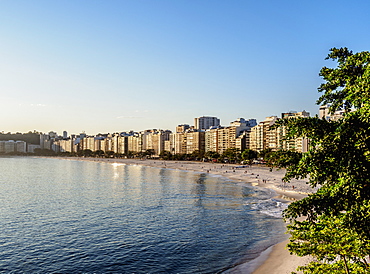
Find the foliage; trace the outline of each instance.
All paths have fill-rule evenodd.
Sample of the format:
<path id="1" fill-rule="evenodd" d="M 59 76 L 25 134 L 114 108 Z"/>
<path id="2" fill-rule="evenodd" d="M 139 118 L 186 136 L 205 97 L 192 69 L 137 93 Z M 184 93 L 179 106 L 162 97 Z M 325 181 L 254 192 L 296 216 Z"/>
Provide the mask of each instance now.
<path id="1" fill-rule="evenodd" d="M 241 154 L 241 158 L 244 160 L 249 162 L 249 164 L 251 164 L 253 160 L 257 158 L 257 152 L 249 149 L 244 150 Z"/>
<path id="2" fill-rule="evenodd" d="M 153 149 L 147 149 L 144 153 L 145 156 L 146 154 L 149 158 L 153 156 L 154 154 L 155 156 L 155 150 Z"/>
<path id="3" fill-rule="evenodd" d="M 160 153 L 159 156 L 161 159 L 166 160 L 170 160 L 174 157 L 172 157 L 173 155 L 168 151 L 164 151 Z"/>
<path id="4" fill-rule="evenodd" d="M 55 156 L 56 154 L 53 150 L 45 149 L 35 148 L 34 151 L 34 155 L 39 156 Z"/>
<path id="5" fill-rule="evenodd" d="M 93 152 L 93 155 L 97 157 L 103 157 L 105 154 L 103 150 L 97 150 Z"/>
<path id="6" fill-rule="evenodd" d="M 85 150 L 81 150 L 77 152 L 77 155 L 80 157 L 91 157 L 93 154 L 92 150 L 88 149 L 83 149 Z"/>
<path id="7" fill-rule="evenodd" d="M 114 155 L 114 151 L 105 151 L 105 157 L 108 158 L 112 158 Z"/>
<path id="8" fill-rule="evenodd" d="M 344 113 L 341 119 L 335 120 L 327 120 L 316 117 L 307 118 L 283 119 L 277 122 L 279 126 L 285 126 L 288 138 L 305 137 L 310 138 L 310 150 L 299 157 L 281 152 L 282 159 L 274 161 L 281 166 L 285 166 L 287 170 L 284 180 L 308 178 L 310 186 L 320 186 L 319 191 L 301 200 L 292 203 L 284 213 L 286 219 L 294 220 L 301 216 L 306 216 L 307 220 L 302 223 L 294 221 L 290 228 L 291 233 L 299 232 L 300 237 L 305 236 L 307 249 L 303 254 L 298 239 L 292 238 L 288 249 L 293 253 L 300 255 L 312 254 L 320 261 L 310 264 L 306 269 L 307 273 L 360 273 L 364 267 L 370 271 L 361 258 L 369 255 L 370 227 L 370 81 L 370 52 L 362 52 L 354 54 L 346 48 L 337 49 L 333 47 L 327 59 L 337 60 L 338 66 L 334 68 L 322 68 L 320 74 L 325 81 L 318 90 L 323 93 L 316 103 L 321 104 L 330 104 L 330 114 L 341 109 Z M 317 238 L 326 235 L 328 243 L 335 243 L 342 236 L 354 245 L 342 244 L 342 249 L 337 249 L 331 244 L 325 249 L 323 245 L 317 245 Z M 320 260 L 334 257 L 338 258 L 331 266 Z M 326 268 L 335 266 L 343 268 L 347 272 L 337 272 Z M 316 252 L 315 247 L 320 246 L 323 256 Z M 330 231 L 338 225 L 335 236 Z M 354 238 L 347 238 L 351 234 Z"/>
<path id="9" fill-rule="evenodd" d="M 204 158 L 205 153 L 204 150 L 196 150 L 191 153 L 191 157 L 195 160 L 199 160 L 203 158 Z"/>
<path id="10" fill-rule="evenodd" d="M 208 151 L 205 153 L 205 157 L 211 160 L 214 159 L 218 159 L 220 156 L 220 154 L 216 152 L 212 151 Z"/>
<path id="11" fill-rule="evenodd" d="M 226 159 L 230 162 L 236 162 L 240 160 L 240 153 L 239 149 L 235 148 L 228 148 L 222 153 L 221 158 Z"/>
<path id="12" fill-rule="evenodd" d="M 283 168 L 299 162 L 302 156 L 302 153 L 290 150 L 279 150 L 274 152 L 270 152 L 267 157 L 265 157 L 268 166 L 272 166 L 280 168 Z"/>
<path id="13" fill-rule="evenodd" d="M 258 153 L 258 157 L 264 159 L 268 159 L 269 156 L 272 151 L 269 147 L 268 149 L 265 149 L 261 151 Z"/>
<path id="14" fill-rule="evenodd" d="M 40 143 L 40 133 L 36 132 L 20 133 L 0 133 L 0 141 L 5 140 L 24 141 L 30 144 L 34 144 L 39 145 Z"/>
<path id="15" fill-rule="evenodd" d="M 294 225 L 289 225 L 288 230 L 291 235 L 290 242 L 287 247 L 291 250 L 294 250 L 294 253 L 300 256 L 310 255 L 321 261 L 319 262 L 312 262 L 308 265 L 299 268 L 306 273 L 346 273 L 346 271 L 351 271 L 351 273 L 365 273 L 368 266 L 365 258 L 370 252 L 370 242 L 364 239 L 355 231 L 345 225 L 342 218 L 344 214 L 340 214 L 336 216 L 321 215 L 316 222 L 304 221 L 295 221 Z"/>
<path id="16" fill-rule="evenodd" d="M 73 156 L 72 152 L 58 152 L 57 154 L 58 156 L 67 157 Z"/>

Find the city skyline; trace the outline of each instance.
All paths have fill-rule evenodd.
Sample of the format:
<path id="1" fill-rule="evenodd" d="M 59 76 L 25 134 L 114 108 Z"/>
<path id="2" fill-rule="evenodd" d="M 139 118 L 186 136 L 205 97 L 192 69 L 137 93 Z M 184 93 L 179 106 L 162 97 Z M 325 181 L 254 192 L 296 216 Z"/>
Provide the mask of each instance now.
<path id="1" fill-rule="evenodd" d="M 191 130 L 195 129 L 204 131 L 209 129 L 212 127 L 206 128 L 198 128 L 194 120 L 202 118 L 211 118 L 219 120 L 221 122 L 221 118 L 213 116 L 208 116 L 204 115 L 204 116 L 192 118 L 193 122 L 191 123 L 181 123 L 183 124 L 178 123 L 170 128 L 149 127 L 144 129 L 137 130 L 127 129 L 123 129 L 114 131 L 106 132 L 101 131 L 93 132 L 89 133 L 85 131 L 76 132 L 72 132 L 67 129 L 61 131 L 53 130 L 53 129 L 46 131 L 42 131 L 35 129 L 22 132 L 21 131 L 11 132 L 13 131 L 4 130 L 0 131 L 0 134 L 18 134 L 16 133 L 24 134 L 32 132 L 32 133 L 36 133 L 47 134 L 51 133 L 54 135 L 59 136 L 64 138 L 68 138 L 72 135 L 76 135 L 85 134 L 90 136 L 112 134 L 130 132 L 142 132 L 150 130 L 159 130 L 170 131 L 176 133 L 178 127 L 183 128 L 185 131 L 184 126 L 189 126 L 186 128 Z M 268 118 L 273 117 L 280 119 L 284 113 L 288 112 L 282 112 L 278 115 L 267 116 L 262 120 L 258 121 L 258 120 L 252 117 L 238 117 L 228 122 L 223 122 L 218 125 L 218 127 L 227 127 L 241 119 L 251 120 L 255 120 L 257 124 L 262 122 Z M 297 113 L 297 111 L 290 111 L 290 113 Z M 311 114 L 308 112 L 309 116 Z"/>
<path id="2" fill-rule="evenodd" d="M 331 47 L 347 47 L 355 52 L 369 50 L 370 40 L 367 34 L 370 21 L 367 15 L 370 3 L 366 1 L 311 1 L 307 2 L 285 1 L 261 1 L 257 2 L 241 1 L 103 1 L 15 1 L 1 1 L 0 18 L 1 51 L 0 74 L 0 91 L 3 104 L 0 110 L 0 131 L 10 132 L 49 131 L 93 134 L 133 130 L 138 131 L 152 128 L 173 129 L 179 124 L 192 124 L 194 117 L 215 116 L 221 118 L 221 124 L 227 124 L 239 117 L 254 118 L 261 121 L 267 117 L 290 111 L 308 111 L 312 116 L 318 113 L 318 106 L 314 104 L 319 96 L 317 89 L 322 82 L 318 72 L 324 66 L 333 67 L 335 63 L 325 59 Z"/>

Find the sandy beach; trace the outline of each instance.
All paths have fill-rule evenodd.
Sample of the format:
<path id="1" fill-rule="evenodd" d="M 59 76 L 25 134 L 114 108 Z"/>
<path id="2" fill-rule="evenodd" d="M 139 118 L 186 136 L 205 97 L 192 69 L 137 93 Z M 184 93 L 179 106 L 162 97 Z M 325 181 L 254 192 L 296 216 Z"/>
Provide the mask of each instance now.
<path id="1" fill-rule="evenodd" d="M 286 174 L 284 170 L 275 170 L 270 171 L 268 167 L 252 165 L 253 166 L 246 166 L 230 164 L 223 164 L 207 162 L 175 161 L 128 159 L 87 158 L 80 158 L 72 157 L 64 159 L 116 163 L 121 163 L 129 165 L 140 165 L 152 167 L 176 169 L 197 172 L 202 172 L 216 175 L 220 175 L 235 181 L 244 182 L 255 186 L 273 189 L 277 194 L 276 198 L 294 201 L 301 199 L 308 194 L 313 192 L 312 188 L 306 184 L 305 180 L 293 180 L 289 183 L 282 183 L 282 177 Z M 236 267 L 231 273 L 275 274 L 282 274 L 294 272 L 298 266 L 303 265 L 309 262 L 309 258 L 290 255 L 288 250 L 285 249 L 288 240 L 269 248 L 263 252 L 260 256 L 251 262 L 247 262 Z"/>

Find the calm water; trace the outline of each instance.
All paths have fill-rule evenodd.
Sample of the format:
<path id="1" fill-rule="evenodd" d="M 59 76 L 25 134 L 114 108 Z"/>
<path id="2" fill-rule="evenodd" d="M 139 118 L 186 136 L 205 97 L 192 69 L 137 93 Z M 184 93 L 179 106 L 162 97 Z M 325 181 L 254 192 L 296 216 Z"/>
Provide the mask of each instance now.
<path id="1" fill-rule="evenodd" d="M 278 216 L 283 205 L 273 200 L 271 191 L 252 187 L 205 174 L 174 170 L 136 166 L 68 160 L 14 157 L 0 159 L 0 272 L 25 273 L 215 273 L 224 271 L 241 262 L 255 257 L 263 249 L 284 237 L 284 225 Z"/>

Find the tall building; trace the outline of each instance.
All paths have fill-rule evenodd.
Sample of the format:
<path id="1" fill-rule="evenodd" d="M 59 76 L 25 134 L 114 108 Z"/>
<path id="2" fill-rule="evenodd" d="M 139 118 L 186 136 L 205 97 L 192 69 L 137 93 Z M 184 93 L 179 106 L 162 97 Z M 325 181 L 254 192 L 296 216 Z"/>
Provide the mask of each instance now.
<path id="1" fill-rule="evenodd" d="M 322 119 L 336 121 L 341 118 L 342 118 L 345 111 L 344 110 L 340 110 L 336 111 L 333 113 L 329 113 L 329 109 L 330 105 L 323 105 L 325 106 L 320 106 L 319 111 L 319 118 Z"/>
<path id="2" fill-rule="evenodd" d="M 286 131 L 285 127 L 280 127 L 280 128 L 276 130 L 279 130 L 280 138 L 280 144 L 279 149 L 289 150 L 293 150 L 299 152 L 307 152 L 308 150 L 309 145 L 309 141 L 306 137 L 301 137 L 293 139 L 285 139 Z M 298 118 L 306 118 L 310 117 L 310 113 L 305 111 L 301 111 L 303 112 L 296 112 L 282 113 L 282 118 L 289 119 Z"/>
<path id="3" fill-rule="evenodd" d="M 208 151 L 218 152 L 219 150 L 218 141 L 218 137 L 220 129 L 223 129 L 224 127 L 219 126 L 217 127 L 213 127 L 205 131 L 205 149 L 206 153 Z"/>
<path id="4" fill-rule="evenodd" d="M 9 140 L 5 141 L 0 141 L 0 153 L 10 153 L 19 152 L 26 153 L 27 151 L 27 143 L 24 141 L 20 141 Z"/>
<path id="5" fill-rule="evenodd" d="M 195 129 L 205 130 L 211 128 L 209 127 L 218 126 L 220 125 L 220 119 L 219 119 L 216 117 L 203 116 L 201 117 L 195 118 L 195 123 L 194 121 L 195 127 Z"/>
<path id="6" fill-rule="evenodd" d="M 185 132 L 178 132 L 171 135 L 172 136 L 171 138 L 173 146 L 173 149 L 170 150 L 175 154 L 186 154 L 186 147 L 187 141 Z"/>
<path id="7" fill-rule="evenodd" d="M 276 122 L 277 118 L 277 116 L 269 116 L 271 117 L 266 117 L 266 119 L 257 125 L 252 128 L 251 129 L 249 141 L 249 148 L 252 150 L 259 152 L 266 149 L 270 149 L 274 151 L 278 150 L 278 136 L 276 132 L 276 130 L 270 130 L 272 125 Z"/>
<path id="8" fill-rule="evenodd" d="M 187 124 L 181 124 L 183 125 L 178 125 L 176 128 L 176 133 L 184 132 L 191 127 Z"/>
<path id="9" fill-rule="evenodd" d="M 114 153 L 123 154 L 127 154 L 128 150 L 128 138 L 129 134 L 128 134 L 124 132 L 120 133 L 115 133 L 110 136 L 110 137 L 112 144 L 112 150 Z"/>
<path id="10" fill-rule="evenodd" d="M 186 154 L 190 154 L 194 152 L 195 151 L 203 151 L 204 153 L 205 141 L 205 132 L 203 131 L 189 130 L 189 131 L 185 133 L 186 137 Z"/>
<path id="11" fill-rule="evenodd" d="M 271 127 L 280 119 L 276 116 L 270 116 L 256 126 L 251 129 L 249 145 L 250 143 L 250 149 L 259 152 L 263 150 L 270 149 L 271 151 L 275 151 L 283 149 L 286 150 L 293 150 L 299 152 L 305 152 L 308 150 L 308 146 L 309 142 L 307 138 L 302 137 L 291 139 L 286 139 L 286 130 L 284 126 L 273 128 Z M 305 111 L 300 112 L 294 112 L 282 113 L 281 117 L 284 119 L 291 119 L 300 117 L 305 118 L 309 117 L 309 113 Z"/>
<path id="12" fill-rule="evenodd" d="M 302 112 L 291 111 L 286 113 L 282 113 L 281 116 L 281 118 L 285 118 L 300 117 L 304 118 L 309 117 L 310 117 L 310 113 L 305 111 L 304 109 Z"/>
<path id="13" fill-rule="evenodd" d="M 128 138 L 128 152 L 130 153 L 134 153 L 141 152 L 145 150 L 143 146 L 143 133 L 134 132 L 130 132 Z"/>
<path id="14" fill-rule="evenodd" d="M 144 147 L 143 145 L 144 150 L 154 150 L 154 155 L 158 156 L 159 154 L 165 150 L 165 141 L 169 141 L 171 132 L 170 130 L 160 130 L 155 129 L 151 130 L 146 130 L 144 135 L 143 136 L 143 141 Z"/>
<path id="15" fill-rule="evenodd" d="M 226 127 L 214 126 L 207 130 L 205 136 L 205 151 L 212 151 L 220 153 L 220 154 L 231 148 L 235 148 L 242 151 L 249 147 L 249 141 L 247 144 L 247 140 L 249 140 L 250 131 L 252 127 L 256 126 L 257 123 L 255 119 L 244 120 L 244 118 L 240 118 L 230 123 L 230 126 Z"/>

